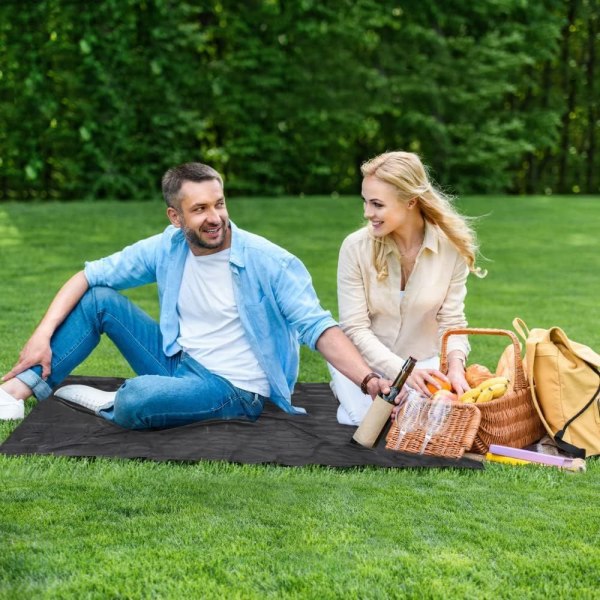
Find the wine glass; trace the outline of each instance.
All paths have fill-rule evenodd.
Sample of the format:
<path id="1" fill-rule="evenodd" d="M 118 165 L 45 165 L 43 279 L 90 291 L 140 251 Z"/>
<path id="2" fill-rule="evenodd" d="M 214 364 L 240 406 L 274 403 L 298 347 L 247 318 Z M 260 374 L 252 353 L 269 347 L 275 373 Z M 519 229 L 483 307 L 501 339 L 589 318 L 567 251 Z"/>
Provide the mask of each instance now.
<path id="1" fill-rule="evenodd" d="M 431 401 L 429 409 L 427 412 L 427 418 L 425 428 L 425 436 L 419 454 L 423 454 L 432 437 L 441 431 L 445 427 L 452 408 L 450 401 L 442 399 L 436 399 Z"/>
<path id="2" fill-rule="evenodd" d="M 415 390 L 410 388 L 401 408 L 396 415 L 396 423 L 399 432 L 397 440 L 395 445 L 395 449 L 399 449 L 402 440 L 407 433 L 411 432 L 422 425 L 423 409 L 425 405 L 425 397 Z"/>

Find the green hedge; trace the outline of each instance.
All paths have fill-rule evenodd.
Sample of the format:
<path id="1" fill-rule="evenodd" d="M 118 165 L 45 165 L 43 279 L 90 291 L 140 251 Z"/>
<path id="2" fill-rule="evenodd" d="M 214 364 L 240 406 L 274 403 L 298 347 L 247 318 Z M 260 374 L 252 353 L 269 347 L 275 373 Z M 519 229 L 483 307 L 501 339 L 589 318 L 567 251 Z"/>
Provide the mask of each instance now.
<path id="1" fill-rule="evenodd" d="M 455 192 L 599 192 L 597 82 L 598 22 L 596 0 L 498 0 L 494 2 L 379 0 L 252 0 L 248 1 L 102 0 L 90 4 L 69 0 L 7 0 L 0 5 L 0 199 L 146 198 L 157 193 L 161 173 L 173 164 L 195 159 L 209 162 L 224 172 L 230 190 L 266 195 L 288 193 L 357 192 L 359 163 L 379 152 L 400 148 L 418 151 L 432 168 L 434 177 Z"/>

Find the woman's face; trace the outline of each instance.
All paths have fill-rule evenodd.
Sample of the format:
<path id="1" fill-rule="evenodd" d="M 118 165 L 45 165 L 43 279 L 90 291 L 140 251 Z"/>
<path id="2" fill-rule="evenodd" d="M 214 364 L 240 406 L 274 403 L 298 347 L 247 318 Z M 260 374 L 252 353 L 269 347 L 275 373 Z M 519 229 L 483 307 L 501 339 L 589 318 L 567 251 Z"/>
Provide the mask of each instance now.
<path id="1" fill-rule="evenodd" d="M 362 188 L 362 194 L 364 205 L 364 217 L 371 223 L 373 234 L 379 238 L 406 226 L 409 210 L 403 201 L 398 198 L 397 190 L 394 186 L 372 176 L 368 176 L 363 179 Z"/>

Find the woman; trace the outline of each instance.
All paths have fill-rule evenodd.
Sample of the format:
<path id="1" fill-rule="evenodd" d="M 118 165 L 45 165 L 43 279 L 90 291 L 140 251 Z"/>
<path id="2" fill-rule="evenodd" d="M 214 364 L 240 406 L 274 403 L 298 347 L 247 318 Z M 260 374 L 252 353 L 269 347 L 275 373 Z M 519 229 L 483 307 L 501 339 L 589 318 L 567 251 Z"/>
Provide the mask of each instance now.
<path id="1" fill-rule="evenodd" d="M 419 360 L 407 384 L 429 396 L 427 382 L 439 387 L 435 377 L 449 382 L 458 395 L 469 389 L 465 377 L 465 363 L 470 348 L 466 336 L 451 336 L 448 340 L 448 371 L 446 376 L 439 371 L 440 337 L 446 329 L 467 327 L 464 310 L 467 275 L 471 272 L 482 278 L 486 274 L 474 265 L 477 248 L 475 236 L 466 218 L 457 213 L 448 197 L 433 187 L 418 156 L 412 153 L 398 151 L 381 154 L 362 165 L 364 214 L 369 224 L 345 238 L 340 251 L 337 283 L 340 321 L 343 329 L 357 347 L 374 372 L 371 377 L 380 376 L 393 380 L 406 358 L 412 356 Z M 371 397 L 329 365 L 332 376 L 331 386 L 339 401 L 338 422 L 358 426 L 371 404 Z"/>

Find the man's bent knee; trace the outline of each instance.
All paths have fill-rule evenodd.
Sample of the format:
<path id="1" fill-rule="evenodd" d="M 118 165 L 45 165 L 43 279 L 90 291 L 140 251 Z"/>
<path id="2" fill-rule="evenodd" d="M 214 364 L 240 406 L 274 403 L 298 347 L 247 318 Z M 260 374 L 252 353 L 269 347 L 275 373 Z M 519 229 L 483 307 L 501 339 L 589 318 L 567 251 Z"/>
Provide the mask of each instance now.
<path id="1" fill-rule="evenodd" d="M 141 376 L 126 381 L 119 389 L 116 394 L 113 409 L 112 421 L 119 426 L 130 429 L 143 429 L 147 427 L 145 420 L 144 407 L 148 400 L 148 389 L 142 380 L 147 377 Z"/>
<path id="2" fill-rule="evenodd" d="M 105 307 L 114 303 L 115 299 L 122 299 L 123 297 L 121 294 L 112 288 L 104 286 L 93 286 L 87 290 L 80 302 L 88 303 L 92 303 L 95 309 L 99 312 Z"/>

